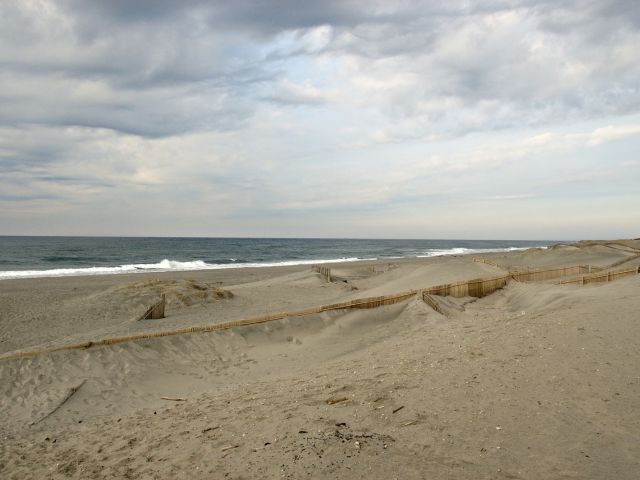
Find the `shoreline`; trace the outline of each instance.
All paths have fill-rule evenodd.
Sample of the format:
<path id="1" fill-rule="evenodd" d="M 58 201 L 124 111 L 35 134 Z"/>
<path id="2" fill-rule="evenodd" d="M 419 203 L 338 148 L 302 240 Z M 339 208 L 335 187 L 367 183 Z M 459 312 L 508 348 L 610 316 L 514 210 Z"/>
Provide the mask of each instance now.
<path id="1" fill-rule="evenodd" d="M 379 262 L 398 260 L 407 260 L 440 257 L 468 255 L 481 255 L 522 251 L 530 249 L 543 249 L 550 248 L 552 244 L 545 246 L 514 247 L 491 249 L 478 249 L 452 248 L 450 253 L 438 253 L 423 255 L 397 256 L 382 256 L 367 258 L 307 259 L 293 260 L 283 260 L 279 262 L 249 263 L 207 264 L 200 260 L 195 260 L 183 262 L 165 259 L 156 264 L 128 264 L 111 266 L 67 267 L 57 269 L 35 270 L 14 270 L 0 271 L 0 281 L 9 280 L 74 277 L 88 277 L 110 275 L 128 275 L 194 272 L 217 270 L 292 267 L 364 262 Z M 179 265 L 175 268 L 149 268 L 153 265 L 160 265 L 164 263 L 170 264 L 174 263 Z M 185 267 L 179 267 L 180 263 Z M 468 250 L 463 252 L 459 250 Z"/>

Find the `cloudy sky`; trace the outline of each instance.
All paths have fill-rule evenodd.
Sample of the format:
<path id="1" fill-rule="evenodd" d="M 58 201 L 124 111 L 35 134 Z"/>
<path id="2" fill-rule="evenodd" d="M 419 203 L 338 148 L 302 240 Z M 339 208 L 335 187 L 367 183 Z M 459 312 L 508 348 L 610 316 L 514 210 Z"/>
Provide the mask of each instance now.
<path id="1" fill-rule="evenodd" d="M 203 236 L 570 239 L 640 237 L 640 2 L 633 0 L 334 1 L 302 2 L 294 0 L 233 1 L 113 0 L 6 0 L 0 3 L 0 234 Z"/>

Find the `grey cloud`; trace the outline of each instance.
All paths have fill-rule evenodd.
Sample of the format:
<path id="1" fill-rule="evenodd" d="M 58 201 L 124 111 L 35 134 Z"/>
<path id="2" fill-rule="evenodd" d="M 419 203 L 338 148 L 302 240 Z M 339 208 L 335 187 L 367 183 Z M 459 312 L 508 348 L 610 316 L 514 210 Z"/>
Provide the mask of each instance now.
<path id="1" fill-rule="evenodd" d="M 418 80 L 404 90 L 388 91 L 389 103 L 380 105 L 390 117 L 428 114 L 436 124 L 449 117 L 441 126 L 459 134 L 494 124 L 509 126 L 517 119 L 557 120 L 573 110 L 577 116 L 636 112 L 640 103 L 638 61 L 625 62 L 623 53 L 610 60 L 613 46 L 634 45 L 640 20 L 638 3 L 629 1 L 587 2 L 570 1 L 412 2 L 407 3 L 336 1 L 301 3 L 294 0 L 218 2 L 194 1 L 71 1 L 58 1 L 48 14 L 15 1 L 2 4 L 0 62 L 6 75 L 0 81 L 4 95 L 0 124 L 9 125 L 36 123 L 106 128 L 147 137 L 158 137 L 202 130 L 225 130 L 237 128 L 253 115 L 260 98 L 285 104 L 317 103 L 317 99 L 283 93 L 277 84 L 285 75 L 289 56 L 348 55 L 363 59 L 363 74 L 384 76 L 391 73 L 374 67 L 386 59 L 396 59 L 394 69 L 413 73 Z M 318 52 L 296 47 L 276 56 L 265 47 L 282 32 L 303 31 L 325 24 L 333 28 L 329 43 Z M 450 112 L 420 111 L 420 99 L 456 98 L 478 117 L 476 124 L 450 119 Z M 104 101 L 82 98 L 71 99 L 63 92 L 42 86 L 57 83 L 65 79 L 69 94 L 87 82 L 102 82 L 112 95 Z M 487 15 L 514 12 L 523 20 L 510 31 L 502 32 L 484 21 Z M 533 58 L 531 36 L 544 34 L 557 53 L 548 58 Z M 562 78 L 573 74 L 561 65 L 569 61 L 588 71 L 573 81 Z M 12 85 L 23 77 L 38 85 L 32 92 L 16 92 Z M 508 107 L 485 114 L 477 102 L 496 101 Z"/>
<path id="2" fill-rule="evenodd" d="M 64 137 L 56 131 L 40 128 L 36 129 L 25 128 L 23 129 L 0 129 L 0 172 L 33 172 L 64 157 L 74 149 L 75 143 Z"/>
<path id="3" fill-rule="evenodd" d="M 43 175 L 42 175 L 37 175 L 32 178 L 37 181 L 47 182 L 56 184 L 79 185 L 106 187 L 113 187 L 117 185 L 113 182 L 109 182 L 95 178 L 78 175 L 78 176 Z"/>
<path id="4" fill-rule="evenodd" d="M 154 18 L 145 17 L 144 23 L 123 20 L 147 8 L 132 9 L 133 2 L 98 2 L 114 15 L 108 16 L 98 8 L 70 3 L 55 3 L 60 8 L 46 12 L 35 9 L 29 10 L 29 5 L 9 2 L 0 7 L 0 65 L 4 69 L 0 79 L 2 108 L 0 112 L 0 125 L 16 126 L 26 124 L 72 125 L 103 128 L 149 137 L 157 137 L 203 130 L 225 130 L 237 128 L 256 109 L 252 96 L 252 85 L 268 81 L 274 74 L 260 65 L 254 45 L 237 36 L 223 35 L 209 27 L 198 28 L 198 19 L 185 14 L 173 16 L 171 8 L 177 2 L 151 2 L 150 13 L 163 22 L 154 23 Z M 105 98 L 77 95 L 84 90 L 98 84 Z M 84 34 L 84 30 L 93 31 L 91 39 Z"/>
<path id="5" fill-rule="evenodd" d="M 0 193 L 0 201 L 15 202 L 21 202 L 37 200 L 50 200 L 58 198 L 57 196 L 49 194 L 23 194 L 17 195 Z"/>
<path id="6" fill-rule="evenodd" d="M 220 1 L 192 0 L 177 2 L 166 0 L 156 1 L 152 0 L 132 2 L 125 0 L 105 2 L 99 0 L 87 1 L 76 0 L 65 2 L 68 9 L 89 25 L 96 25 L 96 19 L 105 19 L 116 24 L 123 23 L 127 25 L 151 21 L 163 23 L 171 23 L 195 13 L 212 28 L 228 31 L 243 30 L 249 34 L 263 37 L 274 35 L 284 30 L 301 29 L 324 24 L 341 25 L 353 25 L 360 22 L 362 18 L 372 16 L 367 13 L 376 2 L 370 2 L 367 9 L 360 2 L 350 1 L 329 0 L 321 2 L 308 2 L 302 3 L 296 0 L 283 0 L 255 1 L 239 0 L 231 2 Z"/>

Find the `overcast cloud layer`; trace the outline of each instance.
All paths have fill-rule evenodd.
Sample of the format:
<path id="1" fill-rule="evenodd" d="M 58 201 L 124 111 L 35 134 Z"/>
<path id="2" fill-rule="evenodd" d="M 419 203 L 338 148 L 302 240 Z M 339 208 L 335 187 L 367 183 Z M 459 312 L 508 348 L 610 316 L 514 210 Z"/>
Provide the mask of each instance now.
<path id="1" fill-rule="evenodd" d="M 640 237 L 640 1 L 446 1 L 361 2 L 235 1 L 84 1 L 10 0 L 0 3 L 0 234 L 223 236 L 294 236 L 570 239 Z"/>

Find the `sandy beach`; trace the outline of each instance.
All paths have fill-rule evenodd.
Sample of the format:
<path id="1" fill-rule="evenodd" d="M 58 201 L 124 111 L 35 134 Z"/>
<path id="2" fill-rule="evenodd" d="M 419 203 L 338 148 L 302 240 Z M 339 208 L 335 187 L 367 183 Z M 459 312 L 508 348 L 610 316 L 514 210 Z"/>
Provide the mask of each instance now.
<path id="1" fill-rule="evenodd" d="M 594 284 L 558 284 L 563 278 L 532 282 L 509 280 L 505 287 L 482 298 L 437 297 L 443 313 L 435 311 L 419 294 L 390 305 L 367 309 L 338 309 L 212 332 L 200 332 L 55 351 L 46 351 L 71 345 L 233 321 L 480 278 L 496 277 L 515 271 L 579 265 L 608 270 L 640 267 L 640 240 L 590 242 L 484 255 L 484 263 L 469 255 L 331 264 L 331 283 L 307 265 L 152 274 L 1 280 L 0 286 L 0 477 L 8 479 L 77 478 L 198 478 L 537 479 L 636 479 L 640 468 L 640 274 Z M 164 293 L 167 318 L 139 321 L 140 315 Z"/>

